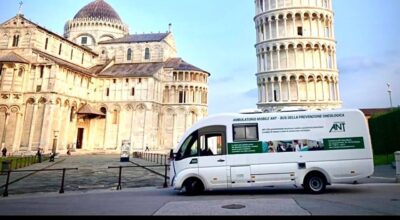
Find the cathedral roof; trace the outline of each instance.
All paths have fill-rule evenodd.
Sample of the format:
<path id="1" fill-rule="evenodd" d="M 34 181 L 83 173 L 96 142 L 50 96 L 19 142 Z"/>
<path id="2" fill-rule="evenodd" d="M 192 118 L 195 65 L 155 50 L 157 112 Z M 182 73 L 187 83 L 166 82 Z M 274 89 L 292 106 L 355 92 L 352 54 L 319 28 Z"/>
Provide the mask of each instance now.
<path id="1" fill-rule="evenodd" d="M 117 13 L 108 3 L 103 0 L 95 0 L 84 7 L 75 15 L 74 19 L 92 19 L 107 20 L 111 20 L 118 21 L 122 23 L 122 21 L 120 17 Z"/>
<path id="2" fill-rule="evenodd" d="M 90 115 L 101 116 L 105 116 L 105 114 L 91 107 L 91 105 L 87 104 L 82 107 L 82 108 L 78 110 L 77 114 L 84 115 Z"/>
<path id="3" fill-rule="evenodd" d="M 159 62 L 161 63 L 141 63 L 121 64 L 117 64 L 110 67 L 98 74 L 98 76 L 105 77 L 150 77 L 154 75 L 160 70 L 164 67 L 164 63 Z"/>
<path id="4" fill-rule="evenodd" d="M 124 77 L 151 77 L 158 73 L 161 69 L 166 68 L 171 68 L 177 71 L 195 71 L 207 73 L 210 75 L 207 71 L 205 71 L 186 62 L 180 58 L 171 58 L 164 62 L 142 63 L 135 63 L 115 64 L 107 68 L 106 68 L 109 64 L 102 65 L 98 65 L 91 68 L 90 71 L 94 74 L 101 77 L 113 77 L 111 78 L 119 77 L 123 78 Z"/>
<path id="5" fill-rule="evenodd" d="M 14 52 L 11 52 L 3 56 L 0 56 L 0 62 L 7 63 L 24 63 L 26 64 L 30 62 L 28 61 L 19 55 Z"/>
<path id="6" fill-rule="evenodd" d="M 158 33 L 154 34 L 143 34 L 129 35 L 121 38 L 108 40 L 106 41 L 99 42 L 99 44 L 105 44 L 124 43 L 133 43 L 152 42 L 160 42 L 166 38 L 169 34 L 170 33 Z"/>
<path id="7" fill-rule="evenodd" d="M 43 52 L 36 49 L 34 49 L 35 52 L 47 59 L 57 64 L 73 71 L 74 71 L 89 75 L 92 75 L 92 73 L 90 70 L 72 63 L 68 62 L 64 60 L 51 55 Z"/>
<path id="8" fill-rule="evenodd" d="M 182 59 L 180 58 L 171 58 L 167 60 L 165 64 L 165 68 L 173 68 L 174 70 L 189 71 L 195 71 L 208 73 L 210 75 L 208 72 L 201 69 L 188 63 Z"/>

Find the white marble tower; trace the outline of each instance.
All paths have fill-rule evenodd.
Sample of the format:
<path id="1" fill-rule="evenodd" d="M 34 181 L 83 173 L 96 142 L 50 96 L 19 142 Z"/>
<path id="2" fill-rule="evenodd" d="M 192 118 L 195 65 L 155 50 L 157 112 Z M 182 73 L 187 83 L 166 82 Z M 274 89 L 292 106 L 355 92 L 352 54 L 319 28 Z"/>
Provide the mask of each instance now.
<path id="1" fill-rule="evenodd" d="M 336 59 L 336 44 L 334 32 L 334 13 L 332 7 L 332 0 L 255 0 L 256 10 L 256 15 L 254 19 L 257 33 L 257 42 L 256 46 L 258 64 L 257 73 L 257 81 L 259 93 L 258 107 L 265 111 L 277 111 L 285 107 L 298 107 L 312 110 L 319 109 L 333 109 L 340 108 L 342 104 L 339 89 L 339 74 Z"/>

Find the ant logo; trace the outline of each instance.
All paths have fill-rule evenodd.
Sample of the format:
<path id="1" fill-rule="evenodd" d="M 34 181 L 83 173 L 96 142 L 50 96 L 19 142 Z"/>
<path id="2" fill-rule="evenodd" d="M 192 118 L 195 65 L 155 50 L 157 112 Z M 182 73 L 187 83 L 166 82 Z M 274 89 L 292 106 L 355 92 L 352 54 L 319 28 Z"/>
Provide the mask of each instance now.
<path id="1" fill-rule="evenodd" d="M 330 133 L 335 132 L 346 132 L 345 124 L 346 126 L 345 122 L 335 122 L 330 131 Z"/>

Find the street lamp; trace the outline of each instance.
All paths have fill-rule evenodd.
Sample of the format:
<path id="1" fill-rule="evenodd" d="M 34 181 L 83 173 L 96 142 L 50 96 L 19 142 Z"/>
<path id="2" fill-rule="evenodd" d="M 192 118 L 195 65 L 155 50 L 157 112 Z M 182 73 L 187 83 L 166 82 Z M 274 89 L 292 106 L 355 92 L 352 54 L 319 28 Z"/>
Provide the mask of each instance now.
<path id="1" fill-rule="evenodd" d="M 392 95 L 391 84 L 389 83 L 387 83 L 388 88 L 388 92 L 390 101 L 390 106 L 392 110 L 393 108 Z"/>

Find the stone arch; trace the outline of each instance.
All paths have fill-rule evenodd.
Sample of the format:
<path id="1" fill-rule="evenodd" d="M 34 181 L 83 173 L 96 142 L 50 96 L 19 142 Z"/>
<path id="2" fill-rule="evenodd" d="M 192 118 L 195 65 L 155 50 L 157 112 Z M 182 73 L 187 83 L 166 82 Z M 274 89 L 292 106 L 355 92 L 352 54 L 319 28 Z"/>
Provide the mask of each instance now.
<path id="1" fill-rule="evenodd" d="M 99 111 L 106 115 L 107 115 L 108 112 L 107 107 L 106 105 L 101 105 L 99 109 Z"/>
<path id="2" fill-rule="evenodd" d="M 57 106 L 61 106 L 62 105 L 62 101 L 61 98 L 57 98 L 55 103 L 56 103 Z"/>
<path id="3" fill-rule="evenodd" d="M 76 101 L 73 101 L 71 106 L 77 108 L 77 106 L 78 106 Z"/>
<path id="4" fill-rule="evenodd" d="M 2 105 L 1 107 L 0 105 L 0 112 L 7 113 L 8 111 L 8 107 L 6 105 Z"/>
<path id="5" fill-rule="evenodd" d="M 36 98 L 32 97 L 28 99 L 27 99 L 25 103 L 28 104 L 34 104 L 35 103 L 35 99 Z"/>
<path id="6" fill-rule="evenodd" d="M 286 18 L 289 19 L 293 19 L 294 13 L 291 11 L 290 11 L 286 13 Z"/>
<path id="7" fill-rule="evenodd" d="M 41 97 L 38 102 L 40 104 L 46 104 L 48 101 L 46 98 L 42 97 Z"/>
<path id="8" fill-rule="evenodd" d="M 115 39 L 115 37 L 113 35 L 109 34 L 103 34 L 105 35 L 101 35 L 99 39 L 99 41 L 103 41 L 108 40 Z"/>
<path id="9" fill-rule="evenodd" d="M 136 112 L 138 110 L 144 110 L 148 111 L 150 109 L 145 105 L 147 104 L 141 103 L 140 103 L 136 105 L 135 108 Z"/>
<path id="10" fill-rule="evenodd" d="M 67 100 L 65 100 L 64 105 L 64 107 L 69 108 L 70 106 L 70 102 L 67 98 Z"/>
<path id="11" fill-rule="evenodd" d="M 21 110 L 20 106 L 17 105 L 13 105 L 9 108 L 11 113 L 15 113 L 20 111 Z"/>
<path id="12" fill-rule="evenodd" d="M 298 99 L 297 86 L 297 76 L 294 74 L 292 74 L 288 76 L 289 82 L 289 87 L 291 94 L 292 101 Z"/>
<path id="13" fill-rule="evenodd" d="M 133 111 L 134 109 L 133 105 L 129 104 L 127 104 L 124 106 L 124 110 L 127 111 Z"/>
<path id="14" fill-rule="evenodd" d="M 92 43 L 94 46 L 97 42 L 95 38 L 92 34 L 85 32 L 86 33 L 82 33 L 77 36 L 72 40 L 74 41 L 75 43 L 77 39 L 83 36 L 90 37 L 92 41 Z"/>
<path id="15" fill-rule="evenodd" d="M 299 92 L 299 97 L 301 101 L 306 101 L 307 99 L 306 95 L 307 87 L 307 83 L 308 77 L 304 74 L 302 74 L 298 76 Z"/>

